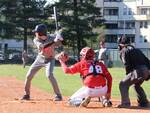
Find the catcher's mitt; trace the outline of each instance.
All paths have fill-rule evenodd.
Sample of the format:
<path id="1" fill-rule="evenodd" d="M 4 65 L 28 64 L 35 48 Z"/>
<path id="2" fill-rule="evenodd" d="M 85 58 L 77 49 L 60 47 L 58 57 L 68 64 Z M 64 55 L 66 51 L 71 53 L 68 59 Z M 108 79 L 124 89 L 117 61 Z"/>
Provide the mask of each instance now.
<path id="1" fill-rule="evenodd" d="M 56 61 L 57 60 L 60 60 L 64 62 L 68 61 L 69 59 L 69 58 L 68 54 L 64 51 L 60 53 L 55 56 Z"/>

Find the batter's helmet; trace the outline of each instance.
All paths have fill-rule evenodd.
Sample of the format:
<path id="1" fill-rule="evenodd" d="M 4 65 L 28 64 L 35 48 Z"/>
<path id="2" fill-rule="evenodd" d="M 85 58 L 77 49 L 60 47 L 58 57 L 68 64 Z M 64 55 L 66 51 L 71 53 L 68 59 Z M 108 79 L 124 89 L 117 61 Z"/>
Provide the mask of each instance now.
<path id="1" fill-rule="evenodd" d="M 40 25 L 36 25 L 35 30 L 34 28 L 33 33 L 37 32 L 43 35 L 47 35 L 47 26 L 44 24 L 38 24 Z"/>
<path id="2" fill-rule="evenodd" d="M 95 56 L 94 50 L 88 47 L 83 48 L 80 52 L 80 54 L 82 58 L 81 59 L 89 60 L 93 60 Z"/>
<path id="3" fill-rule="evenodd" d="M 127 37 L 123 36 L 118 39 L 118 44 L 130 44 L 130 39 Z"/>

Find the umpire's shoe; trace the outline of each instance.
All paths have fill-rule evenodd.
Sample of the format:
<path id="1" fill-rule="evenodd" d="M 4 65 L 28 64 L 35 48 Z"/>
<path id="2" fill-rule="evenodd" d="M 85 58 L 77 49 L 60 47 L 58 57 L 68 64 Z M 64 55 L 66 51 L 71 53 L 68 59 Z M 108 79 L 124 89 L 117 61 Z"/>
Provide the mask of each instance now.
<path id="1" fill-rule="evenodd" d="M 123 103 L 117 106 L 119 108 L 130 108 L 131 104 L 129 103 Z"/>
<path id="2" fill-rule="evenodd" d="M 150 108 L 150 104 L 147 100 L 147 102 L 143 102 L 138 104 L 139 107 Z"/>
<path id="3" fill-rule="evenodd" d="M 23 100 L 30 100 L 30 95 L 27 94 L 25 95 L 20 99 Z"/>
<path id="4" fill-rule="evenodd" d="M 91 97 L 87 96 L 89 97 L 87 97 L 81 102 L 80 107 L 88 107 L 86 106 L 90 103 Z"/>

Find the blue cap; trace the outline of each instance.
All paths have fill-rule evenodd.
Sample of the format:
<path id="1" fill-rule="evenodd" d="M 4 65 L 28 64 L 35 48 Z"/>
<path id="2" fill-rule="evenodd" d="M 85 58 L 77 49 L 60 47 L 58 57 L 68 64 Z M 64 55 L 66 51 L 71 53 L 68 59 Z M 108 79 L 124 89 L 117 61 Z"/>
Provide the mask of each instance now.
<path id="1" fill-rule="evenodd" d="M 39 24 L 38 26 L 37 24 L 35 28 L 32 32 L 36 33 L 34 32 L 42 33 L 44 35 L 48 34 L 47 33 L 47 26 L 44 24 Z"/>

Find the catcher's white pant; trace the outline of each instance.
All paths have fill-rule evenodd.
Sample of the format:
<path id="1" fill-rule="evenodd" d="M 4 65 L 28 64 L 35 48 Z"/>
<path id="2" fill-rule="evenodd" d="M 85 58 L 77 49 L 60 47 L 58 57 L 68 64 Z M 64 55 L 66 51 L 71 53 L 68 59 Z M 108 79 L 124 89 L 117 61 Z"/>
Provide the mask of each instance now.
<path id="1" fill-rule="evenodd" d="M 81 88 L 70 97 L 70 100 L 77 100 L 82 101 L 84 97 L 85 98 L 89 96 L 92 97 L 98 97 L 105 96 L 107 92 L 108 88 L 107 89 L 107 85 L 103 86 L 102 88 L 102 86 L 94 88 L 91 88 L 84 86 Z"/>

